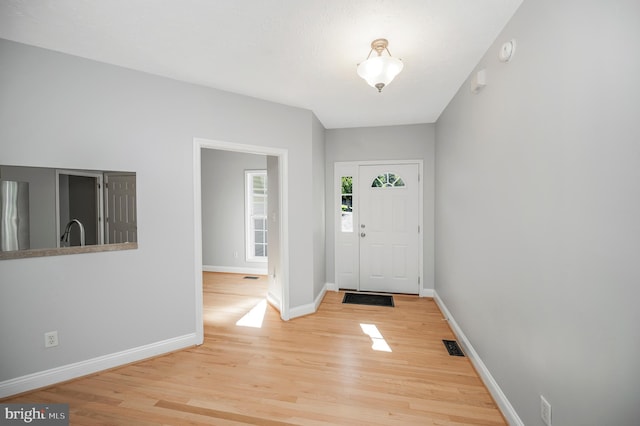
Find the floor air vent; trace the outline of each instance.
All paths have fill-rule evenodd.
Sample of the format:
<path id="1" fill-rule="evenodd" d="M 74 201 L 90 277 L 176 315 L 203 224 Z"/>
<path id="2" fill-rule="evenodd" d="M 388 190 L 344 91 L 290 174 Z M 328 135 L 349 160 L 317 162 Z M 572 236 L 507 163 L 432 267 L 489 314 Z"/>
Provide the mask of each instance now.
<path id="1" fill-rule="evenodd" d="M 243 279 L 247 279 L 256 280 L 260 277 L 254 276 L 244 276 Z"/>
<path id="2" fill-rule="evenodd" d="M 450 356 L 465 356 L 458 344 L 455 340 L 442 340 Z"/>

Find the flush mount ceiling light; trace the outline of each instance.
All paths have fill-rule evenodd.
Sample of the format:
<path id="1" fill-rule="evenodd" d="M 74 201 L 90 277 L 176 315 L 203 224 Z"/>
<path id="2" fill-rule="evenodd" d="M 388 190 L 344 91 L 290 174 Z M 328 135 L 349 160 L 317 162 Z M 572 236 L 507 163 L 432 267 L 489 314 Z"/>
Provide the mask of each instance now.
<path id="1" fill-rule="evenodd" d="M 401 60 L 391 56 L 388 47 L 388 41 L 382 38 L 374 40 L 371 44 L 371 49 L 366 60 L 358 64 L 357 71 L 358 75 L 366 81 L 371 86 L 377 88 L 379 92 L 395 78 L 403 70 L 403 64 Z M 374 50 L 377 52 L 377 56 L 371 57 L 371 55 Z M 389 56 L 383 56 L 382 53 L 386 50 Z"/>

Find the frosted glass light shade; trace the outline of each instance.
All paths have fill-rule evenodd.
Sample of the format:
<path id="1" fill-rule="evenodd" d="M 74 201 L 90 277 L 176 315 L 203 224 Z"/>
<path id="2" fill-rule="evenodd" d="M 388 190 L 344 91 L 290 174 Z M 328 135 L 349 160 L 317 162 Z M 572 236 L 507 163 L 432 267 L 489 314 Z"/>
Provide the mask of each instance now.
<path id="1" fill-rule="evenodd" d="M 359 64 L 357 68 L 358 75 L 366 81 L 371 86 L 377 88 L 379 92 L 395 78 L 403 69 L 403 64 L 401 60 L 390 56 L 375 56 Z"/>

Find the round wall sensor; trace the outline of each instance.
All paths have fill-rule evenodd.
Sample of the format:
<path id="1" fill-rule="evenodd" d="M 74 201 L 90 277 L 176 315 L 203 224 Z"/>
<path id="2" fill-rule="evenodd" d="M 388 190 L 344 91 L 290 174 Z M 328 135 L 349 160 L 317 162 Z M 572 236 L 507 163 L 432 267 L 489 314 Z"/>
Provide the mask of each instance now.
<path id="1" fill-rule="evenodd" d="M 507 62 L 511 60 L 515 52 L 516 44 L 515 40 L 513 38 L 512 40 L 505 42 L 501 47 L 498 55 L 501 62 Z"/>

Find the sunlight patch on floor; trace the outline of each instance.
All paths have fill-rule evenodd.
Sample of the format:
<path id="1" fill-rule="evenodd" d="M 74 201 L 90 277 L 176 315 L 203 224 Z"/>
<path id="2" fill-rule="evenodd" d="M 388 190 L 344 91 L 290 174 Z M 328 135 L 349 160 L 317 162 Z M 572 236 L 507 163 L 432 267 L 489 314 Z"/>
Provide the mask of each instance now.
<path id="1" fill-rule="evenodd" d="M 374 324 L 364 324 L 360 324 L 362 331 L 370 337 L 372 341 L 372 349 L 378 351 L 388 352 L 392 352 L 390 347 L 378 329 Z"/>
<path id="2" fill-rule="evenodd" d="M 267 303 L 266 299 L 261 301 L 256 305 L 246 314 L 242 318 L 236 322 L 236 326 L 248 327 L 257 328 L 261 328 L 264 318 L 266 311 Z"/>
<path id="3" fill-rule="evenodd" d="M 263 298 L 254 297 L 249 298 L 242 298 L 241 300 L 229 301 L 223 304 L 218 304 L 216 300 L 212 298 L 205 298 L 205 305 L 203 314 L 203 318 L 205 325 L 222 326 L 230 326 L 235 324 L 237 320 L 244 315 L 256 305 Z"/>

